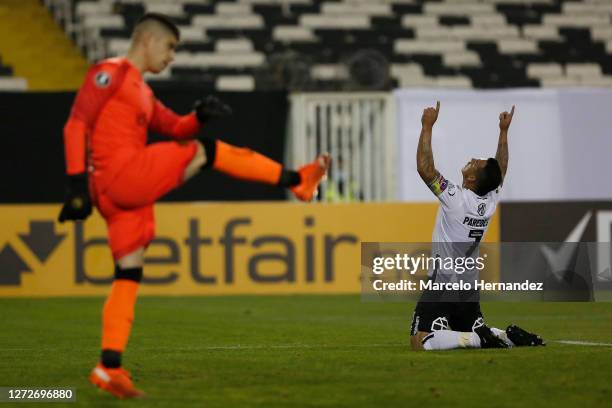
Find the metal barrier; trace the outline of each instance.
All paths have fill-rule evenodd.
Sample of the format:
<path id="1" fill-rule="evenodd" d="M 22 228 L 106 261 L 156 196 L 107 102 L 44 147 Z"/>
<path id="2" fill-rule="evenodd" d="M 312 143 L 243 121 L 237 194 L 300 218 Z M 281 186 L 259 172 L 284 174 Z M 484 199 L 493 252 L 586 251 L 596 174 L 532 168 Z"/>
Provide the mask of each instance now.
<path id="1" fill-rule="evenodd" d="M 327 151 L 331 156 L 332 162 L 327 180 L 322 183 L 319 191 L 318 200 L 330 202 L 339 201 L 386 201 L 395 199 L 396 185 L 395 112 L 394 99 L 391 93 L 306 93 L 294 94 L 290 96 L 291 105 L 287 149 L 287 162 L 296 167 L 312 160 L 317 155 Z"/>

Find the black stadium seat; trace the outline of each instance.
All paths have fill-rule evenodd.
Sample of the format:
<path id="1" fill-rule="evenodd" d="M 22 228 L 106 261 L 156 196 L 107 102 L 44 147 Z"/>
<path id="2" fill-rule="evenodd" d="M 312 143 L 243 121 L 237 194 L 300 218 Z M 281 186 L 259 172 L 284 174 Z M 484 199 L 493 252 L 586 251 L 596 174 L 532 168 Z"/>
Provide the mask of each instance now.
<path id="1" fill-rule="evenodd" d="M 115 41 L 129 38 L 134 22 L 146 11 L 168 11 L 183 33 L 183 42 L 178 50 L 177 61 L 183 61 L 169 75 L 154 81 L 190 82 L 194 76 L 188 73 L 207 71 L 212 77 L 219 68 L 255 76 L 256 88 L 268 88 L 275 73 L 264 71 L 278 69 L 278 64 L 306 64 L 314 67 L 320 64 L 348 64 L 352 56 L 366 50 L 376 50 L 398 74 L 392 80 L 400 86 L 433 86 L 435 78 L 462 77 L 475 88 L 526 86 L 547 86 L 550 82 L 579 86 L 593 82 L 612 85 L 610 62 L 612 55 L 612 3 L 601 0 L 486 0 L 466 0 L 459 3 L 455 0 L 415 0 L 411 2 L 400 0 L 209 0 L 205 2 L 194 0 L 115 0 L 109 15 L 89 14 L 83 5 L 109 0 L 73 0 L 74 20 L 78 40 L 91 60 L 112 56 L 125 48 L 125 43 Z M 223 59 L 219 53 L 230 53 L 235 59 L 237 54 L 245 53 L 245 66 L 238 69 L 234 63 L 217 67 Z M 250 46 L 218 50 L 216 44 L 227 39 L 248 39 Z M 588 68 L 581 75 L 570 75 L 565 68 L 573 64 L 600 65 L 599 71 Z M 307 87 L 343 88 L 336 82 L 310 78 Z M 414 77 L 418 71 L 402 71 L 401 64 L 418 64 L 423 77 Z M 538 68 L 547 64 L 559 64 L 552 70 Z M 113 46 L 100 47 L 98 43 L 114 41 Z M 344 88 L 353 86 L 347 77 Z M 119 20 L 107 17 L 120 16 Z"/>

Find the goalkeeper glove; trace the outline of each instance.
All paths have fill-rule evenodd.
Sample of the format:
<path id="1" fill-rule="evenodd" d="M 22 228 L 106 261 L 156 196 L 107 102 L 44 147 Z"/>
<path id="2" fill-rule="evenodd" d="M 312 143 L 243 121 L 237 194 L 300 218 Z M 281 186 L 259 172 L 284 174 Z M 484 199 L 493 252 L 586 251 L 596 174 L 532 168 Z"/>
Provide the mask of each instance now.
<path id="1" fill-rule="evenodd" d="M 58 221 L 63 223 L 66 220 L 85 220 L 92 212 L 92 206 L 88 190 L 88 182 L 86 172 L 74 175 L 68 176 L 68 182 L 65 201 L 58 218 Z"/>
<path id="2" fill-rule="evenodd" d="M 211 95 L 207 95 L 204 99 L 197 100 L 194 105 L 194 109 L 197 117 L 200 123 L 208 123 L 212 119 L 218 118 L 231 115 L 232 109 L 228 105 L 224 103 L 216 97 Z"/>

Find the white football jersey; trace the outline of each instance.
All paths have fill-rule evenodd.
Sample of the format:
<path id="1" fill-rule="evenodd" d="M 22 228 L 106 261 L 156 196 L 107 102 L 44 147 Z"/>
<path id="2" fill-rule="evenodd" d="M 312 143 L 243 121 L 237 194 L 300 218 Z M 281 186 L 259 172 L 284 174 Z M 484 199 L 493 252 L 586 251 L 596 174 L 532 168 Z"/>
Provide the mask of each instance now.
<path id="1" fill-rule="evenodd" d="M 438 210 L 432 238 L 432 256 L 446 258 L 470 257 L 475 258 L 479 256 L 478 246 L 485 233 L 491 219 L 495 212 L 500 196 L 500 187 L 482 197 L 454 182 L 446 179 L 441 174 L 440 177 L 428 186 L 441 202 Z M 442 267 L 431 267 L 427 273 L 437 281 L 456 281 L 458 277 L 467 278 L 469 274 L 461 273 L 457 274 L 455 269 Z"/>

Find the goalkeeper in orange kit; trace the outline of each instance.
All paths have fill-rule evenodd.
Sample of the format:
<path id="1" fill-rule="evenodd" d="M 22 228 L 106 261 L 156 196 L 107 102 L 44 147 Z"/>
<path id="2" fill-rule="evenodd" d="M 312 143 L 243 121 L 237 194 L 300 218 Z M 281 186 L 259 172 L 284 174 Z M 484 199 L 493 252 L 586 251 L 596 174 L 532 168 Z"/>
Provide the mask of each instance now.
<path id="1" fill-rule="evenodd" d="M 190 178 L 203 169 L 213 169 L 237 178 L 289 188 L 301 200 L 310 201 L 329 166 L 329 156 L 323 155 L 296 171 L 286 169 L 280 164 L 251 150 L 232 146 L 221 141 L 207 138 L 196 140 L 194 136 L 208 120 L 231 114 L 230 108 L 212 96 L 196 103 L 194 111 L 184 116 L 177 115 L 156 99 L 142 76 L 145 72 L 159 73 L 172 62 L 179 37 L 179 30 L 167 17 L 150 12 L 144 15 L 135 26 L 130 50 L 125 58 L 107 59 L 91 67 L 77 95 L 64 131 L 65 153 L 68 182 L 67 198 L 58 220 L 84 220 L 95 206 L 105 220 L 108 228 L 108 240 L 115 263 L 114 282 L 104 306 L 101 359 L 90 375 L 92 383 L 120 398 L 138 397 L 144 395 L 133 384 L 127 371 L 122 368 L 121 358 L 130 334 L 138 288 L 143 274 L 144 253 L 155 232 L 153 205 L 158 199 Z M 146 145 L 148 129 L 168 136 L 175 140 Z"/>

